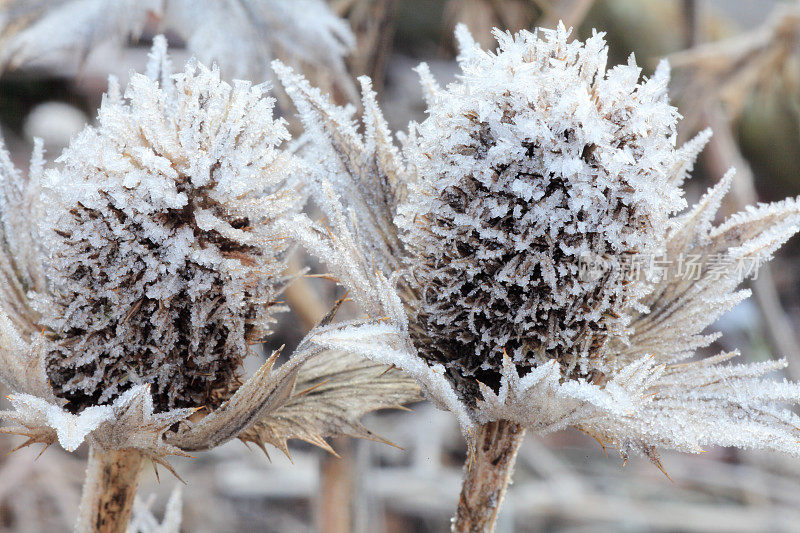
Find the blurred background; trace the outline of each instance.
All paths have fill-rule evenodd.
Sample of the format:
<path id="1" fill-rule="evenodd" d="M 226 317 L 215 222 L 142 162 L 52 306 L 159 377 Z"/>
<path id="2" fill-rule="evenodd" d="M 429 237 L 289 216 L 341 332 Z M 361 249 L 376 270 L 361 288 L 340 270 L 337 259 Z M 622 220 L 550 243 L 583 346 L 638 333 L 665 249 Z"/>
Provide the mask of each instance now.
<path id="1" fill-rule="evenodd" d="M 409 120 L 424 119 L 424 104 L 413 67 L 425 60 L 442 85 L 455 77 L 453 25 L 466 22 L 484 48 L 494 48 L 491 26 L 512 29 L 554 26 L 560 18 L 582 39 L 594 29 L 607 32 L 612 64 L 623 62 L 631 52 L 648 75 L 661 57 L 669 57 L 674 72 L 670 95 L 684 117 L 679 134 L 683 141 L 709 125 L 715 132 L 686 188 L 689 201 L 695 200 L 732 165 L 738 172 L 723 212 L 727 215 L 751 203 L 800 195 L 800 3 L 765 0 L 329 0 L 332 11 L 349 22 L 358 42 L 346 60 L 348 75 L 371 75 L 394 131 L 405 131 Z M 332 439 L 339 458 L 301 442 L 291 443 L 291 460 L 271 448 L 271 460 L 236 441 L 192 459 L 176 457 L 172 462 L 183 479 L 183 532 L 446 532 L 458 497 L 465 446 L 453 417 L 421 402 L 410 412 L 372 414 L 367 425 L 400 448 L 377 443 Z M 714 448 L 698 457 L 666 453 L 662 460 L 669 479 L 645 459 L 632 458 L 625 465 L 613 449 L 606 450 L 585 435 L 571 430 L 546 437 L 528 436 L 520 452 L 516 473 L 498 524 L 498 533 L 537 531 L 800 531 L 800 460 L 770 454 Z M 0 75 L 0 130 L 18 168 L 26 168 L 34 136 L 43 138 L 49 159 L 55 158 L 73 135 L 94 117 L 110 73 L 125 83 L 131 70 L 143 71 L 153 34 L 166 30 L 151 16 L 139 38 L 120 46 L 101 42 L 79 61 L 68 55 L 44 55 Z M 85 460 L 80 451 L 70 456 L 54 446 L 34 461 L 40 450 L 27 448 L 5 456 L 19 441 L 9 436 L 0 438 L 0 532 L 71 532 L 78 504 Z M 739 348 L 747 359 L 788 358 L 787 378 L 800 380 L 800 240 L 794 239 L 750 284 L 754 294 L 717 324 L 725 334 L 712 350 Z M 294 344 L 342 292 L 332 283 L 319 278 L 304 278 L 286 294 L 294 316 L 285 315 L 269 345 Z M 159 481 L 147 471 L 138 494 L 158 518 L 178 481 L 164 471 Z M 338 80 L 327 80 L 324 65 L 318 65 L 308 74 L 343 103 L 350 97 Z M 180 35 L 166 29 L 176 67 L 190 56 Z M 280 110 L 298 132 L 292 109 L 281 99 Z M 0 0 L 1 11 L 12 2 Z"/>

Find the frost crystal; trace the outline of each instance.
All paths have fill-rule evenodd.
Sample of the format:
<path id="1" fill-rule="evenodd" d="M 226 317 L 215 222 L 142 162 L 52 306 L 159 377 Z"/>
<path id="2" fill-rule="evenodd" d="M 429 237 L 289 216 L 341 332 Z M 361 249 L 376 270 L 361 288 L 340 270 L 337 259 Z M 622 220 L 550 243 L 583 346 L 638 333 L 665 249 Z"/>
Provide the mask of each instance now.
<path id="1" fill-rule="evenodd" d="M 287 244 L 273 222 L 276 218 L 297 208 L 299 198 L 283 183 L 295 163 L 277 147 L 289 137 L 282 120 L 272 119 L 273 99 L 264 96 L 265 88 L 237 80 L 232 86 L 221 80 L 219 71 L 190 60 L 183 72 L 170 77 L 163 40 L 156 42 L 148 71 L 154 78 L 134 74 L 123 97 L 111 89 L 99 111 L 97 126 L 85 129 L 58 160 L 62 166 L 44 173 L 47 216 L 39 228 L 50 257 L 47 274 L 55 290 L 38 295 L 35 306 L 42 316 L 41 323 L 52 331 L 47 347 L 47 370 L 56 394 L 71 401 L 71 409 L 107 402 L 137 383 L 150 383 L 157 411 L 179 406 L 219 406 L 237 387 L 242 357 L 265 335 L 281 288 Z"/>
<path id="2" fill-rule="evenodd" d="M 785 406 L 800 401 L 800 384 L 764 380 L 764 375 L 782 368 L 784 361 L 731 365 L 735 352 L 693 359 L 718 336 L 703 331 L 749 294 L 736 288 L 791 236 L 800 226 L 800 202 L 794 199 L 750 208 L 715 227 L 714 218 L 733 177 L 729 172 L 697 205 L 685 211 L 682 186 L 710 132 L 705 131 L 684 146 L 675 147 L 678 115 L 667 99 L 668 67 L 662 62 L 653 77 L 642 81 L 635 61 L 606 70 L 607 49 L 601 33 L 583 41 L 568 42 L 569 32 L 561 25 L 555 30 L 509 34 L 496 31 L 499 47 L 495 53 L 480 51 L 464 28 L 459 28 L 461 78 L 442 90 L 423 64 L 419 69 L 430 116 L 420 124 L 411 123 L 400 156 L 364 82 L 364 132 L 359 134 L 348 110 L 336 107 L 305 81 L 278 64 L 278 72 L 314 141 L 306 156 L 315 168 L 309 175 L 332 229 L 299 220 L 295 234 L 324 261 L 370 315 L 386 317 L 384 325 L 354 324 L 316 339 L 326 347 L 355 352 L 379 362 L 395 364 L 418 380 L 432 400 L 455 413 L 466 433 L 475 425 L 503 419 L 543 433 L 573 426 L 626 453 L 641 452 L 658 464 L 658 447 L 697 452 L 709 444 L 764 448 L 800 455 L 798 417 Z M 675 267 L 689 258 L 697 263 L 690 272 Z M 582 272 L 585 262 L 600 264 L 598 272 Z M 658 258 L 673 269 L 648 268 Z M 640 276 L 629 270 L 631 264 L 646 265 Z"/>

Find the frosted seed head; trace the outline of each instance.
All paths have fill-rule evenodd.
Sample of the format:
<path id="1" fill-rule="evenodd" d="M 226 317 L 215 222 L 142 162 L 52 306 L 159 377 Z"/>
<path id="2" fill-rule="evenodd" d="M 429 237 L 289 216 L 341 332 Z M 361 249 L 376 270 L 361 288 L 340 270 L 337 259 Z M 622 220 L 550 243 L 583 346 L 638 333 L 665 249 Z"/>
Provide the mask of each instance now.
<path id="1" fill-rule="evenodd" d="M 498 51 L 482 52 L 464 35 L 459 36 L 464 48 L 459 56 L 462 77 L 430 98 L 429 114 L 407 146 L 406 155 L 417 177 L 396 219 L 409 252 L 407 280 L 418 296 L 414 332 L 417 346 L 428 361 L 443 363 L 464 399 L 471 405 L 478 394 L 478 381 L 498 389 L 504 349 L 522 372 L 553 359 L 561 362 L 567 376 L 602 382 L 601 365 L 585 364 L 602 356 L 608 338 L 624 336 L 629 312 L 644 292 L 643 284 L 626 281 L 622 267 L 632 256 L 657 253 L 664 245 L 668 217 L 685 206 L 680 188 L 668 178 L 678 162 L 675 135 L 678 114 L 666 98 L 667 69 L 662 67 L 652 79 L 640 81 L 640 70 L 633 60 L 606 71 L 607 49 L 601 33 L 584 42 L 567 40 L 569 33 L 563 28 L 511 34 L 496 32 Z M 581 275 L 587 258 L 598 267 L 592 276 Z"/>
<path id="2" fill-rule="evenodd" d="M 273 100 L 263 95 L 263 88 L 237 81 L 232 86 L 220 80 L 219 71 L 191 61 L 182 73 L 170 77 L 163 42 L 158 40 L 151 55 L 151 77 L 134 74 L 123 96 L 104 98 L 96 125 L 79 134 L 60 158 L 61 167 L 46 174 L 48 213 L 40 231 L 51 254 L 49 274 L 54 294 L 38 299 L 43 325 L 51 332 L 47 366 L 53 388 L 75 412 L 95 403 L 105 404 L 135 384 L 150 383 L 157 412 L 174 407 L 220 405 L 237 387 L 242 357 L 267 333 L 283 281 L 287 243 L 274 223 L 278 217 L 297 208 L 298 200 L 284 182 L 294 163 L 278 146 L 289 136 L 282 120 L 272 118 Z"/>

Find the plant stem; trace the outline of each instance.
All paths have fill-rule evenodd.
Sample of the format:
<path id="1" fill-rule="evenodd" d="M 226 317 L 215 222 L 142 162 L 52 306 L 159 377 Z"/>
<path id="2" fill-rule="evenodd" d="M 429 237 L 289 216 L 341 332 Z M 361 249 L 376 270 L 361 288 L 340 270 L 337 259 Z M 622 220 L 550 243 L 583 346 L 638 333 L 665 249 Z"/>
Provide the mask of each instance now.
<path id="1" fill-rule="evenodd" d="M 137 450 L 121 450 L 105 452 L 92 447 L 90 451 L 78 520 L 75 531 L 79 533 L 125 533 L 130 517 L 144 458 Z"/>
<path id="2" fill-rule="evenodd" d="M 468 460 L 456 515 L 453 525 L 452 531 L 458 533 L 491 533 L 494 529 L 496 519 L 508 486 L 519 447 L 524 437 L 525 429 L 518 424 L 507 421 L 496 421 L 481 425 L 473 438 L 472 444 L 473 456 Z"/>
<path id="3" fill-rule="evenodd" d="M 353 442 L 348 437 L 337 437 L 332 443 L 340 457 L 327 454 L 322 458 L 320 474 L 320 495 L 317 512 L 317 530 L 321 533 L 348 533 L 353 531 L 353 501 L 355 488 L 354 471 L 354 449 Z"/>

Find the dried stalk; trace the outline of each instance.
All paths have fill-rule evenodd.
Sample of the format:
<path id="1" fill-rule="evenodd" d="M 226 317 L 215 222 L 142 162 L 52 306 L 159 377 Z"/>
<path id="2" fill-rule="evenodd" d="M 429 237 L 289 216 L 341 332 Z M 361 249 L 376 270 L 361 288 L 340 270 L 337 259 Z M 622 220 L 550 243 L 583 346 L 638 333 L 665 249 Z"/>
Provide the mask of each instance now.
<path id="1" fill-rule="evenodd" d="M 316 512 L 317 530 L 323 533 L 347 533 L 352 531 L 352 516 L 354 492 L 354 460 L 352 440 L 346 437 L 337 437 L 332 444 L 338 455 L 326 454 L 322 457 L 320 465 L 320 484 Z M 307 329 L 310 329 L 321 321 L 327 312 L 319 296 L 307 278 L 299 277 L 285 291 L 286 297 L 295 313 Z M 297 271 L 300 267 L 295 257 L 291 265 Z"/>
<path id="2" fill-rule="evenodd" d="M 321 533 L 348 533 L 353 531 L 354 467 L 354 454 L 352 439 L 345 437 L 339 437 L 334 440 L 333 445 L 340 457 L 326 455 L 321 463 L 320 480 L 320 492 L 317 510 L 317 530 Z"/>
<path id="3" fill-rule="evenodd" d="M 394 24 L 396 5 L 396 0 L 352 0 L 332 5 L 335 12 L 339 15 L 347 18 L 357 39 L 357 45 L 348 57 L 347 62 L 351 73 L 355 75 L 368 75 L 372 80 L 374 89 L 379 92 L 383 85 L 387 61 L 391 53 L 391 46 L 394 33 Z"/>
<path id="4" fill-rule="evenodd" d="M 518 450 L 524 438 L 525 430 L 521 425 L 503 420 L 482 424 L 474 436 L 472 450 L 473 455 L 468 462 L 453 528 L 453 532 L 462 533 L 492 532 L 510 480 Z"/>
<path id="5" fill-rule="evenodd" d="M 130 518 L 144 458 L 142 454 L 134 450 L 119 450 L 104 452 L 93 447 L 90 450 L 78 520 L 74 531 L 81 533 L 124 533 Z"/>

